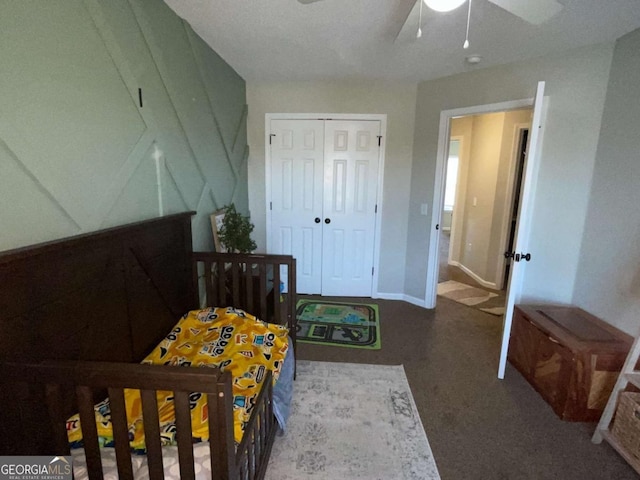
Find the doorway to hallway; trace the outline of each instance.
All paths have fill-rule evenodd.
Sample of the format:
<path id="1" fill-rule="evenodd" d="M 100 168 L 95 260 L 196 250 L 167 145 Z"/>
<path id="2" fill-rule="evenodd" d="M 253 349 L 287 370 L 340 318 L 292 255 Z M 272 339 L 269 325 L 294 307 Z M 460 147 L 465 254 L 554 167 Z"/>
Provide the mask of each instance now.
<path id="1" fill-rule="evenodd" d="M 526 142 L 531 120 L 531 108 L 511 110 L 462 116 L 451 119 L 444 188 L 439 245 L 438 293 L 497 316 L 503 315 L 510 260 L 503 254 L 513 247 L 517 217 L 523 162 L 526 157 Z"/>
<path id="2" fill-rule="evenodd" d="M 507 290 L 502 339 L 498 369 L 498 378 L 504 378 L 514 305 L 522 299 L 524 284 L 524 264 L 531 260 L 529 241 L 534 195 L 538 174 L 539 155 L 543 128 L 543 119 L 547 103 L 545 96 L 545 81 L 538 81 L 534 98 L 510 101 L 487 105 L 482 105 L 441 111 L 440 118 L 433 201 L 425 294 L 425 307 L 435 308 L 438 282 L 438 251 L 444 178 L 452 120 L 463 116 L 494 112 L 509 111 L 533 106 L 530 131 L 527 142 L 515 231 L 514 251 L 502 253 L 504 257 L 512 258 L 516 262 L 510 270 Z"/>

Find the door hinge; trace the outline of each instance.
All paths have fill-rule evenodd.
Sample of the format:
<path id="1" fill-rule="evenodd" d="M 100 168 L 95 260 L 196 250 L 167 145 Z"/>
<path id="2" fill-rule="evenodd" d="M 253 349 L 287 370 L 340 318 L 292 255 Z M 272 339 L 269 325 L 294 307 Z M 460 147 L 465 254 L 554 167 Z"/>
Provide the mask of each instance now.
<path id="1" fill-rule="evenodd" d="M 272 142 L 272 137 L 273 137 L 277 136 L 274 134 L 270 134 L 269 137 L 269 143 L 271 146 Z"/>
<path id="2" fill-rule="evenodd" d="M 377 136 L 378 140 L 378 146 L 381 146 L 381 142 L 382 136 L 380 135 Z"/>
<path id="3" fill-rule="evenodd" d="M 372 277 L 374 274 L 374 267 L 372 267 Z"/>
<path id="4" fill-rule="evenodd" d="M 378 209 L 378 207 L 376 204 L 375 207 L 374 213 L 377 213 Z"/>
<path id="5" fill-rule="evenodd" d="M 270 203 L 270 210 L 272 210 L 272 202 L 268 202 Z"/>
<path id="6" fill-rule="evenodd" d="M 143 103 L 142 88 L 138 88 L 138 95 L 139 105 L 141 109 L 143 107 Z"/>

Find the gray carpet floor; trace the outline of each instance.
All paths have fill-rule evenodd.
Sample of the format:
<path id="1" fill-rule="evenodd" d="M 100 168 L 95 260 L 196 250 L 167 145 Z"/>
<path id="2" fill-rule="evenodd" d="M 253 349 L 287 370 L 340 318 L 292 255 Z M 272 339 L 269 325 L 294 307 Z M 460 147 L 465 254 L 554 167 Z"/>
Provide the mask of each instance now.
<path id="1" fill-rule="evenodd" d="M 505 380 L 499 380 L 496 375 L 503 319 L 439 297 L 436 310 L 428 310 L 400 301 L 373 300 L 379 305 L 381 320 L 382 350 L 375 351 L 298 343 L 298 358 L 309 360 L 395 365 L 403 364 L 434 455 L 443 480 L 480 479 L 550 479 L 633 479 L 638 477 L 622 458 L 605 443 L 594 445 L 590 439 L 596 424 L 563 422 L 557 417 L 549 406 L 512 366 L 508 363 Z M 370 298 L 355 299 L 323 298 L 332 301 L 346 300 L 372 303 Z"/>

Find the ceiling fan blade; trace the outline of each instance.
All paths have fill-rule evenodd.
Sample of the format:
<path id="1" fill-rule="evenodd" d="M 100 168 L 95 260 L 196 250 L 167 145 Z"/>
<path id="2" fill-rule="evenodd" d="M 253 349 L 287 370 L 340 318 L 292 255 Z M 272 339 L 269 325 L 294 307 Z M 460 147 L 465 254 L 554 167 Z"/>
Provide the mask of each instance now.
<path id="1" fill-rule="evenodd" d="M 314 3 L 321 0 L 298 0 L 298 2 L 305 5 L 308 4 Z"/>
<path id="2" fill-rule="evenodd" d="M 396 10 L 390 22 L 390 27 L 388 30 L 389 38 L 395 42 L 403 31 L 410 26 L 407 25 L 415 10 L 417 16 L 418 7 L 416 6 L 423 0 L 402 0 L 402 1 Z M 414 26 L 417 28 L 417 19 Z M 409 28 L 414 28 L 412 24 Z"/>
<path id="3" fill-rule="evenodd" d="M 563 9 L 563 5 L 555 0 L 488 0 L 492 3 L 534 25 L 539 25 L 545 22 L 557 14 Z"/>

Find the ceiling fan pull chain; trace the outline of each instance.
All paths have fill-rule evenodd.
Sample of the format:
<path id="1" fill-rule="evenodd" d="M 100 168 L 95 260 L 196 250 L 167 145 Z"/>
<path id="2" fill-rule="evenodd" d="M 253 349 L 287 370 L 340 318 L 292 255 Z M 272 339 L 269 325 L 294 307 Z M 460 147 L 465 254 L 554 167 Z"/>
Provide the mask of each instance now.
<path id="1" fill-rule="evenodd" d="M 465 41 L 463 45 L 463 49 L 468 49 L 469 45 L 469 30 L 470 22 L 471 6 L 472 0 L 469 0 L 468 13 Z"/>

